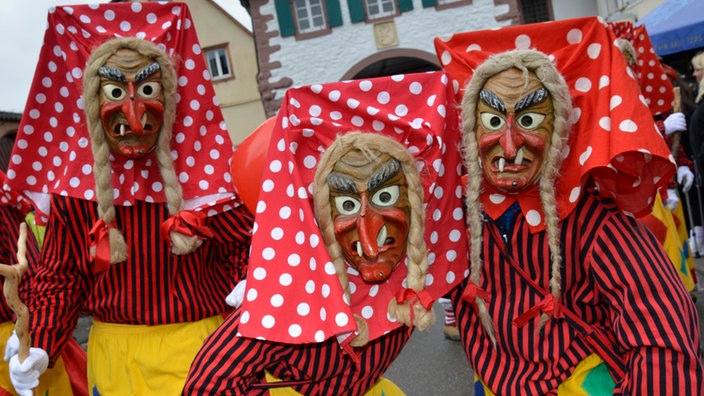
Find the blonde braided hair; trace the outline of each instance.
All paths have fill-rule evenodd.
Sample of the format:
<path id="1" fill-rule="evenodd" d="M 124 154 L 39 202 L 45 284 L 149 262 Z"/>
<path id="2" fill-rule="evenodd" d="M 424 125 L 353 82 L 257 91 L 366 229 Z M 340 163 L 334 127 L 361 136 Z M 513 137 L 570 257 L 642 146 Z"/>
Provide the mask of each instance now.
<path id="1" fill-rule="evenodd" d="M 391 138 L 372 133 L 350 132 L 335 139 L 321 157 L 316 171 L 313 185 L 314 193 L 314 208 L 321 232 L 338 277 L 345 293 L 345 298 L 350 301 L 349 281 L 342 250 L 335 236 L 330 199 L 330 189 L 327 179 L 337 160 L 352 151 L 359 151 L 372 162 L 376 161 L 380 153 L 384 153 L 399 161 L 405 175 L 411 211 L 406 253 L 407 257 L 407 287 L 417 292 L 424 290 L 427 268 L 428 270 L 427 251 L 424 236 L 425 213 L 423 207 L 423 189 L 420 176 L 414 159 L 402 145 Z M 432 308 L 427 310 L 417 302 L 412 308 L 408 302 L 398 305 L 394 298 L 389 304 L 389 314 L 408 326 L 415 326 L 422 330 L 426 329 L 434 323 L 435 317 Z M 352 342 L 353 347 L 365 345 L 368 341 L 367 325 L 363 318 L 355 316 L 360 332 Z"/>
<path id="2" fill-rule="evenodd" d="M 550 291 L 558 302 L 561 291 L 561 266 L 562 260 L 560 251 L 559 224 L 555 192 L 555 183 L 563 157 L 563 151 L 571 128 L 570 115 L 572 108 L 572 102 L 566 82 L 548 56 L 536 50 L 514 50 L 491 56 L 476 69 L 465 90 L 462 105 L 464 153 L 464 161 L 468 170 L 469 178 L 467 189 L 467 220 L 470 236 L 470 281 L 479 287 L 482 264 L 481 254 L 482 250 L 483 210 L 479 199 L 482 189 L 483 177 L 478 152 L 476 137 L 476 111 L 479 98 L 479 93 L 489 78 L 507 69 L 514 68 L 522 71 L 527 81 L 529 72 L 533 72 L 549 92 L 552 98 L 555 118 L 550 147 L 542 166 L 539 184 L 540 197 L 545 221 L 551 260 Z M 496 342 L 492 320 L 483 298 L 476 296 L 475 301 L 483 327 L 495 346 Z M 543 313 L 540 319 L 538 330 L 549 320 L 549 316 Z"/>

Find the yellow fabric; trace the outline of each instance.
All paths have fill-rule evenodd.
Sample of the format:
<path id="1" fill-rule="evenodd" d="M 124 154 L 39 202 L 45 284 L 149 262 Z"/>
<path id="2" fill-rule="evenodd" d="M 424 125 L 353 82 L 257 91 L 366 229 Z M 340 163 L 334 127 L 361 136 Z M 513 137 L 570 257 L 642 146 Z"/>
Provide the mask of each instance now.
<path id="1" fill-rule="evenodd" d="M 398 386 L 388 379 L 381 377 L 378 382 L 363 395 L 366 396 L 405 396 L 405 394 Z M 285 388 L 273 388 L 269 389 L 270 396 L 303 396 L 288 386 Z M 281 380 L 276 378 L 268 372 L 266 372 L 266 381 L 269 383 L 280 382 Z"/>
<path id="2" fill-rule="evenodd" d="M 34 389 L 34 395 L 47 396 L 64 396 L 73 394 L 70 381 L 64 367 L 63 359 L 60 357 L 53 368 L 48 369 L 39 379 L 39 386 Z M 9 364 L 3 360 L 0 360 L 0 387 L 5 390 L 15 395 L 14 388 L 12 385 L 9 374 Z M 14 327 L 14 322 L 5 322 L 0 324 L 0 352 L 4 357 L 4 352 L 7 340 L 10 336 Z"/>
<path id="3" fill-rule="evenodd" d="M 683 207 L 686 204 L 684 200 L 687 199 L 686 196 L 672 213 L 676 221 L 677 231 L 680 241 L 683 245 L 683 251 L 686 252 L 685 257 L 686 267 L 689 274 L 689 278 L 692 281 L 691 288 L 687 287 L 689 291 L 693 291 L 695 287 L 694 280 L 692 274 L 695 269 L 694 253 L 689 249 L 689 235 L 685 218 Z M 686 282 L 684 286 L 688 286 Z"/>
<path id="4" fill-rule="evenodd" d="M 91 395 L 110 396 L 114 395 L 167 396 L 181 394 L 190 366 L 206 337 L 214 331 L 223 321 L 222 316 L 216 316 L 194 322 L 154 326 L 113 324 L 94 321 L 90 332 L 88 344 L 88 383 Z"/>
<path id="5" fill-rule="evenodd" d="M 692 274 L 687 259 L 687 250 L 685 250 L 684 243 L 687 243 L 686 225 L 682 216 L 680 224 L 685 227 L 684 234 L 684 239 L 681 239 L 682 232 L 677 227 L 674 220 L 674 213 L 664 206 L 660 194 L 656 194 L 656 198 L 653 206 L 652 215 L 659 220 L 666 226 L 667 230 L 666 238 L 663 244 L 663 247 L 670 258 L 686 288 L 689 291 L 693 291 L 695 286 Z M 681 216 L 682 215 L 681 202 L 678 208 Z M 691 264 L 693 267 L 693 259 Z"/>
<path id="6" fill-rule="evenodd" d="M 594 396 L 599 395 L 598 393 L 588 392 L 584 387 L 585 380 L 592 370 L 603 363 L 603 360 L 596 354 L 591 354 L 578 364 L 570 377 L 566 379 L 563 383 L 558 386 L 558 396 Z M 613 385 L 607 394 L 610 395 L 613 389 Z"/>
<path id="7" fill-rule="evenodd" d="M 557 396 L 604 396 L 611 395 L 614 387 L 613 381 L 603 365 L 603 360 L 596 354 L 591 354 L 576 366 L 570 377 L 558 386 Z M 481 389 L 475 389 L 475 394 L 482 395 L 483 389 L 483 396 L 496 396 L 483 382 L 475 373 L 475 384 L 479 385 Z M 591 374 L 592 378 L 587 379 Z M 602 375 L 602 379 L 597 377 Z"/>

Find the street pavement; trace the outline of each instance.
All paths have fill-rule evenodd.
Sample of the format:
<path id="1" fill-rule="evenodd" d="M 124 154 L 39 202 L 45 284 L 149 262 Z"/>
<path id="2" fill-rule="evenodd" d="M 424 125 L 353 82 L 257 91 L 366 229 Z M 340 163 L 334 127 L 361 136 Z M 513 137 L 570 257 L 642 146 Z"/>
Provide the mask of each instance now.
<path id="1" fill-rule="evenodd" d="M 435 324 L 431 328 L 424 331 L 415 331 L 409 342 L 396 360 L 386 372 L 385 377 L 391 380 L 403 390 L 407 396 L 474 396 L 473 385 L 473 373 L 468 364 L 462 348 L 459 342 L 446 339 L 443 333 L 443 314 L 442 306 L 436 303 L 434 307 L 437 319 Z M 695 299 L 699 315 L 700 329 L 704 330 L 704 258 L 696 258 L 695 263 L 699 281 L 698 287 L 692 294 Z M 81 345 L 86 346 L 91 321 L 89 317 L 81 317 L 74 336 Z M 704 331 L 700 336 L 704 347 Z"/>

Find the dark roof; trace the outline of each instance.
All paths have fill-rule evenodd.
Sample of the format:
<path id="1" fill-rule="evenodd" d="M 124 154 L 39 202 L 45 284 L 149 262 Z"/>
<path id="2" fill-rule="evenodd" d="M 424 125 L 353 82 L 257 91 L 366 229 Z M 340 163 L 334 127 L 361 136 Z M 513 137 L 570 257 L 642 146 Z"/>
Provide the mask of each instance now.
<path id="1" fill-rule="evenodd" d="M 15 121 L 19 122 L 21 119 L 22 114 L 20 113 L 19 113 L 0 111 L 0 121 Z"/>

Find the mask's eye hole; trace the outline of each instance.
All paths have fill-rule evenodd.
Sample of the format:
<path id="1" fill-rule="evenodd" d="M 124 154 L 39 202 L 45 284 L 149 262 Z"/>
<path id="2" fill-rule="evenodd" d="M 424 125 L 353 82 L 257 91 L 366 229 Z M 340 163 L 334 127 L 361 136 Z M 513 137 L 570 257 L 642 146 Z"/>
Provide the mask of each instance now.
<path id="1" fill-rule="evenodd" d="M 127 95 L 127 91 L 123 88 L 117 85 L 113 84 L 106 84 L 101 87 L 106 98 L 111 101 L 120 101 L 125 99 Z"/>
<path id="2" fill-rule="evenodd" d="M 334 198 L 334 203 L 337 210 L 339 214 L 346 215 L 353 215 L 359 212 L 361 208 L 361 203 L 358 199 L 348 196 L 338 196 Z"/>
<path id="3" fill-rule="evenodd" d="M 533 112 L 529 112 L 519 116 L 517 120 L 517 124 L 522 128 L 528 130 L 533 130 L 539 127 L 542 123 L 546 116 L 543 114 Z"/>
<path id="4" fill-rule="evenodd" d="M 497 131 L 503 129 L 506 123 L 504 118 L 494 113 L 485 112 L 480 114 L 480 119 L 482 126 L 486 129 L 490 131 Z"/>
<path id="5" fill-rule="evenodd" d="M 382 207 L 386 207 L 394 205 L 398 201 L 400 194 L 400 187 L 397 185 L 393 185 L 381 189 L 375 192 L 371 198 L 372 204 Z"/>
<path id="6" fill-rule="evenodd" d="M 140 97 L 148 99 L 153 99 L 159 96 L 161 89 L 161 84 L 158 82 L 147 82 L 140 85 L 137 90 L 137 93 Z"/>

